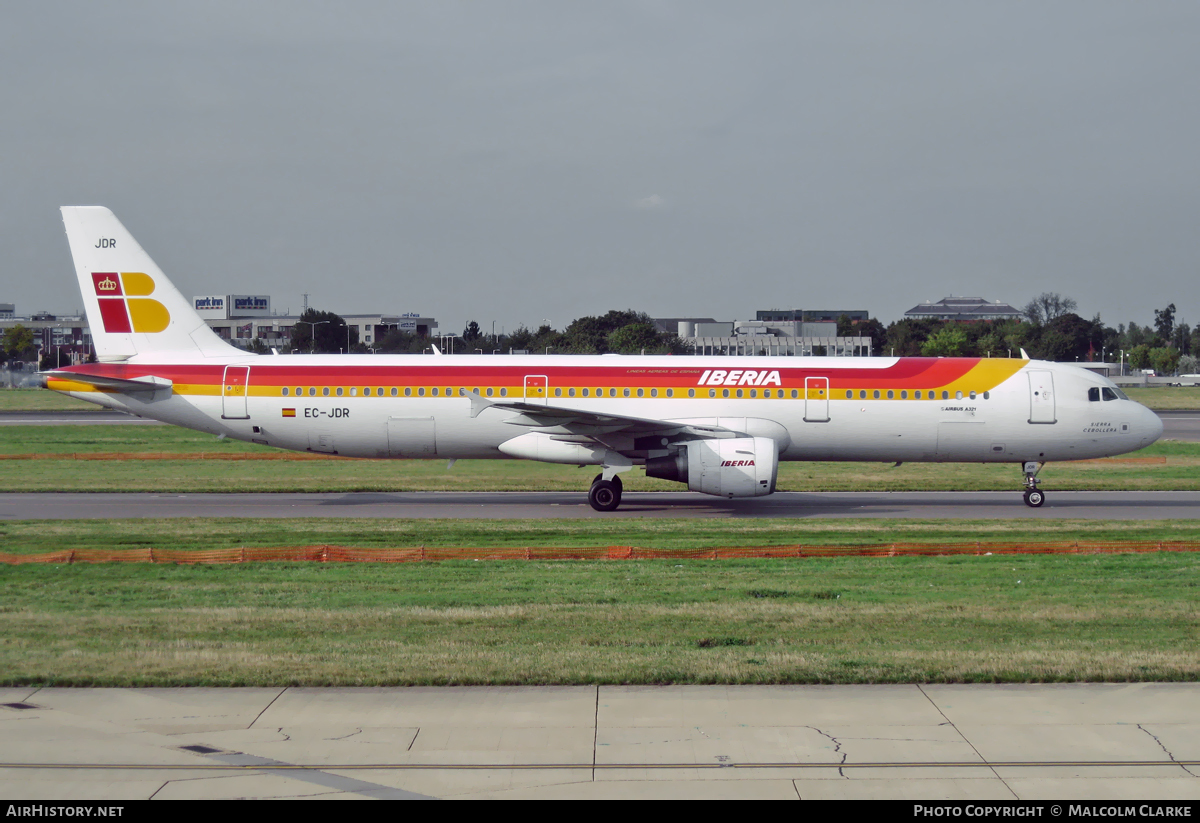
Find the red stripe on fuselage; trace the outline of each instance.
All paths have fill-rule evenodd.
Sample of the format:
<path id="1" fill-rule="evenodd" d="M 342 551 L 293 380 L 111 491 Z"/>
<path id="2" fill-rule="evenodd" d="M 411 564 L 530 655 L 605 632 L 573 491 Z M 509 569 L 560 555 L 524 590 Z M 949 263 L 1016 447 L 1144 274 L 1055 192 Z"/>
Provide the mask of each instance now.
<path id="1" fill-rule="evenodd" d="M 633 365 L 555 366 L 550 356 L 545 363 L 494 366 L 445 363 L 449 356 L 427 365 L 401 364 L 376 366 L 324 364 L 277 365 L 250 361 L 238 364 L 251 367 L 251 386 L 442 385 L 455 386 L 522 385 L 526 375 L 548 375 L 550 385 L 696 388 L 705 372 L 720 369 L 733 372 L 733 363 L 706 360 L 703 366 L 639 367 Z M 757 371 L 760 376 L 778 370 L 783 386 L 803 388 L 805 377 L 829 377 L 831 388 L 883 388 L 934 387 L 948 384 L 962 377 L 981 361 L 977 358 L 903 358 L 887 368 L 845 368 L 833 363 L 819 367 L 775 368 L 774 364 L 756 369 L 740 368 L 740 372 Z M 182 384 L 216 385 L 222 382 L 225 364 L 154 365 L 86 364 L 61 370 L 86 375 L 131 379 L 153 374 Z"/>

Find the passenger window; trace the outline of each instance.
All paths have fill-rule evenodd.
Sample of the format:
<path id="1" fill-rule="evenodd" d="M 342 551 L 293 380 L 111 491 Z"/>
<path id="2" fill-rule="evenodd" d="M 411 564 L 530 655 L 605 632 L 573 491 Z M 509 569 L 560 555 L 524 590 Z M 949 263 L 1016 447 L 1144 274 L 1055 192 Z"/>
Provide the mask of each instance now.
<path id="1" fill-rule="evenodd" d="M 623 390 L 623 396 L 625 397 L 629 397 L 630 395 L 630 389 L 626 388 L 624 389 Z"/>
<path id="2" fill-rule="evenodd" d="M 888 390 L 887 394 L 887 398 L 890 399 L 894 399 L 894 391 L 892 390 Z"/>
<path id="3" fill-rule="evenodd" d="M 853 397 L 853 391 L 851 390 L 847 390 L 846 395 L 847 399 L 852 399 Z"/>
<path id="4" fill-rule="evenodd" d="M 688 392 L 688 397 L 690 398 L 694 398 L 695 396 L 695 389 L 689 389 Z"/>
<path id="5" fill-rule="evenodd" d="M 792 390 L 791 391 L 791 396 L 793 399 L 798 398 L 799 394 L 798 395 L 798 390 L 794 389 Z"/>
<path id="6" fill-rule="evenodd" d="M 289 392 L 289 388 L 287 387 L 283 387 L 282 390 L 282 395 L 284 396 L 288 396 Z"/>
<path id="7" fill-rule="evenodd" d="M 656 389 L 651 389 L 650 394 L 651 397 L 657 397 L 658 395 L 658 390 Z"/>
<path id="8" fill-rule="evenodd" d="M 874 390 L 873 393 L 873 399 L 879 399 L 880 397 L 880 391 L 878 390 Z"/>
<path id="9" fill-rule="evenodd" d="M 329 396 L 330 392 L 329 388 L 325 386 L 322 390 L 322 395 L 325 396 Z"/>
<path id="10" fill-rule="evenodd" d="M 390 395 L 395 398 L 398 394 L 398 390 L 396 387 L 392 387 L 390 391 Z M 382 389 L 380 391 L 382 394 Z"/>
<path id="11" fill-rule="evenodd" d="M 339 386 L 336 390 L 336 395 L 339 396 L 343 396 L 344 392 L 343 388 Z"/>
<path id="12" fill-rule="evenodd" d="M 866 399 L 867 395 L 867 394 L 866 390 L 860 390 L 859 394 L 859 398 L 862 399 Z"/>
<path id="13" fill-rule="evenodd" d="M 644 389 L 640 388 L 637 391 L 637 395 L 640 399 L 640 397 L 644 397 Z"/>
<path id="14" fill-rule="evenodd" d="M 583 388 L 582 391 L 582 396 L 584 397 L 588 397 L 589 395 L 589 389 L 587 388 Z"/>
<path id="15" fill-rule="evenodd" d="M 755 389 L 751 389 L 750 392 L 750 397 L 752 398 L 756 398 L 757 396 L 757 392 Z"/>
<path id="16" fill-rule="evenodd" d="M 349 391 L 350 396 L 357 396 L 357 388 L 355 387 L 351 387 Z"/>
<path id="17" fill-rule="evenodd" d="M 739 398 L 743 397 L 743 390 L 741 389 L 737 389 L 736 392 L 736 396 Z"/>
<path id="18" fill-rule="evenodd" d="M 1118 399 L 1116 392 L 1112 389 L 1108 387 L 1103 387 L 1102 392 L 1102 399 L 1105 401 L 1109 401 Z"/>
<path id="19" fill-rule="evenodd" d="M 901 399 L 907 399 L 908 397 L 908 392 L 906 391 L 901 391 Z"/>
<path id="20" fill-rule="evenodd" d="M 562 395 L 562 389 L 557 387 L 554 391 L 554 396 L 557 397 L 561 397 Z M 491 392 L 489 389 L 489 396 Z"/>
<path id="21" fill-rule="evenodd" d="M 407 397 L 411 396 L 412 391 L 411 387 L 406 387 L 404 390 L 404 395 Z"/>
<path id="22" fill-rule="evenodd" d="M 714 389 L 710 389 L 709 392 L 709 397 L 711 398 L 715 398 L 716 396 L 716 390 Z"/>
<path id="23" fill-rule="evenodd" d="M 486 393 L 489 397 L 493 396 L 494 391 L 493 388 L 489 387 L 486 389 Z"/>
<path id="24" fill-rule="evenodd" d="M 990 392 L 986 391 L 983 394 L 983 399 L 986 400 L 990 399 Z"/>
<path id="25" fill-rule="evenodd" d="M 949 395 L 948 391 L 944 390 L 942 392 L 942 399 L 944 400 L 949 398 Z"/>
<path id="26" fill-rule="evenodd" d="M 315 396 L 316 394 L 316 388 L 314 387 L 310 387 L 308 392 L 309 396 Z"/>
<path id="27" fill-rule="evenodd" d="M 955 399 L 959 399 L 960 401 L 963 397 L 963 394 L 961 390 L 955 392 Z"/>
<path id="28" fill-rule="evenodd" d="M 500 390 L 500 396 L 502 397 L 506 397 L 507 395 L 507 388 L 503 386 Z M 435 392 L 436 394 L 436 389 Z"/>
<path id="29" fill-rule="evenodd" d="M 568 390 L 568 396 L 571 397 L 575 397 L 576 395 L 576 391 L 573 387 Z"/>
<path id="30" fill-rule="evenodd" d="M 727 399 L 730 395 L 730 391 L 727 389 L 723 389 L 722 392 L 722 397 Z"/>
<path id="31" fill-rule="evenodd" d="M 439 395 L 439 388 L 434 386 L 431 390 L 431 392 L 432 396 L 436 396 L 435 397 Z"/>
<path id="32" fill-rule="evenodd" d="M 969 398 L 973 400 L 976 399 L 977 395 L 975 391 L 974 392 L 973 390 L 969 392 Z"/>
<path id="33" fill-rule="evenodd" d="M 616 397 L 617 390 L 614 388 L 610 388 L 609 391 L 609 397 Z"/>

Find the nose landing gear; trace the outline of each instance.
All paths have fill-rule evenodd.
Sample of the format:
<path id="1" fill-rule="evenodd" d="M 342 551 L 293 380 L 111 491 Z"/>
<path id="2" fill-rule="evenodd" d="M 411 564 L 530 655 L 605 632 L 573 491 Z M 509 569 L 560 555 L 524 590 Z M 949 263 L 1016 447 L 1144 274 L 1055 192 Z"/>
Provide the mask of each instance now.
<path id="1" fill-rule="evenodd" d="M 616 510 L 620 504 L 622 495 L 623 485 L 619 475 L 614 475 L 611 480 L 604 480 L 602 473 L 594 479 L 588 494 L 588 501 L 592 508 L 598 511 L 606 512 Z"/>
<path id="2" fill-rule="evenodd" d="M 1045 494 L 1038 487 L 1037 475 L 1044 464 L 1030 461 L 1023 464 L 1025 489 L 1024 496 L 1025 505 L 1035 508 L 1041 507 L 1045 501 Z"/>

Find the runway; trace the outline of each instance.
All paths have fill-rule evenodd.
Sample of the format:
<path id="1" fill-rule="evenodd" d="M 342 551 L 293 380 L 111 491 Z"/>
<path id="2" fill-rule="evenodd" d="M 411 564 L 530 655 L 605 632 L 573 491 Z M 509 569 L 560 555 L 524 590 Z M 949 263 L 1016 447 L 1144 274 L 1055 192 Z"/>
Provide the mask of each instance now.
<path id="1" fill-rule="evenodd" d="M 1047 502 L 1040 510 L 1024 506 L 1019 489 L 1011 492 L 943 492 L 777 493 L 768 497 L 730 500 L 692 493 L 626 492 L 620 509 L 610 513 L 595 512 L 587 503 L 585 493 L 551 492 L 452 492 L 284 494 L 0 493 L 0 520 L 49 520 L 159 518 L 297 518 L 540 519 L 716 518 L 981 519 L 1190 520 L 1200 518 L 1200 492 L 1047 492 Z"/>
<path id="2" fill-rule="evenodd" d="M 0 412 L 0 426 L 25 426 L 29 425 L 48 426 L 79 425 L 167 425 L 157 421 L 139 417 L 121 412 L 105 410 L 79 410 L 81 411 Z"/>
<path id="3" fill-rule="evenodd" d="M 686 686 L 83 689 L 26 687 L 0 689 L 0 796 L 12 801 L 277 798 L 347 799 L 496 798 L 527 799 L 862 799 L 1039 801 L 1064 799 L 1186 801 L 1200 799 L 1200 683 L 1133 684 Z M 1047 804 L 1040 817 L 1057 816 Z"/>

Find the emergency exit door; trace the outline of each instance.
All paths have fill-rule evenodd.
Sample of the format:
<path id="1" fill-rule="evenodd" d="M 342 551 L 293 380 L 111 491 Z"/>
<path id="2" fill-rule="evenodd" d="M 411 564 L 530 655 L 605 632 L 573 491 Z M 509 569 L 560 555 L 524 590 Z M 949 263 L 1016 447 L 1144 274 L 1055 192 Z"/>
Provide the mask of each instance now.
<path id="1" fill-rule="evenodd" d="M 1045 370 L 1030 370 L 1028 374 L 1030 393 L 1030 411 L 1029 422 L 1052 424 L 1056 422 L 1056 405 L 1052 372 Z"/>
<path id="2" fill-rule="evenodd" d="M 524 388 L 525 402 L 546 405 L 548 394 L 548 377 L 545 375 L 526 375 L 524 379 Z"/>
<path id="3" fill-rule="evenodd" d="M 804 420 L 808 422 L 829 422 L 829 379 L 825 377 L 805 377 L 805 409 Z"/>
<path id="4" fill-rule="evenodd" d="M 248 385 L 249 367 L 241 366 L 227 366 L 224 371 L 222 390 L 222 419 L 248 419 Z"/>

